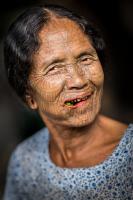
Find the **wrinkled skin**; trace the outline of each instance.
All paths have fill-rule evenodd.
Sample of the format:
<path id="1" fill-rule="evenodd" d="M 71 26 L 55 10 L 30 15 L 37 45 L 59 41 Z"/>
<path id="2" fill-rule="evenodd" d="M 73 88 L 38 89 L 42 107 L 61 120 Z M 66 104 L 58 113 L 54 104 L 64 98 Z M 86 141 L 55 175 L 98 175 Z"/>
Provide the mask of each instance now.
<path id="1" fill-rule="evenodd" d="M 40 47 L 33 57 L 33 62 L 34 64 L 29 78 L 29 82 L 31 89 L 26 97 L 29 105 L 32 109 L 37 109 L 44 122 L 48 128 L 51 136 L 49 147 L 50 155 L 53 162 L 57 165 L 63 167 L 86 167 L 96 165 L 105 159 L 113 150 L 118 143 L 126 127 L 125 125 L 110 119 L 99 114 L 100 109 L 104 78 L 104 75 L 102 67 L 96 52 L 89 39 L 75 23 L 67 19 L 59 19 L 54 17 L 49 24 L 42 28 L 39 34 Z M 90 95 L 83 105 L 73 108 L 65 104 L 65 101 L 72 98 L 82 97 Z"/>
<path id="2" fill-rule="evenodd" d="M 30 83 L 33 89 L 34 99 L 36 103 L 36 107 L 39 111 L 39 112 L 43 119 L 45 116 L 58 124 L 75 127 L 79 126 L 80 127 L 92 122 L 94 120 L 100 109 L 101 103 L 101 99 L 104 77 L 103 70 L 95 50 L 91 44 L 89 39 L 75 23 L 67 19 L 56 19 L 42 29 L 39 35 L 41 45 L 39 49 L 34 58 L 34 65 L 32 73 L 30 77 Z M 86 106 L 81 106 L 75 109 L 70 109 L 68 106 L 64 105 L 64 101 L 69 98 L 74 98 L 80 95 L 83 96 L 83 94 L 92 94 Z M 56 60 L 56 62 L 51 64 L 52 60 Z"/>

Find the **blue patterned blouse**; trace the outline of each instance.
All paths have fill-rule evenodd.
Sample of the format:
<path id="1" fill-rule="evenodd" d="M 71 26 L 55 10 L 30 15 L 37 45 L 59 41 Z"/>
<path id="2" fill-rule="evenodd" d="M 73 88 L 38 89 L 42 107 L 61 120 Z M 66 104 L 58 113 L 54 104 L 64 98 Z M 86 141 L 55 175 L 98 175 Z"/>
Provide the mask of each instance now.
<path id="1" fill-rule="evenodd" d="M 115 149 L 111 155 L 102 163 L 92 167 L 84 168 L 64 168 L 58 167 L 51 161 L 48 149 L 49 139 L 49 135 L 47 127 L 43 129 L 30 138 L 18 145 L 14 153 L 12 154 L 10 162 L 8 171 L 6 188 L 5 189 L 4 200 L 133 200 L 133 124 L 130 124 L 124 134 L 119 144 Z"/>

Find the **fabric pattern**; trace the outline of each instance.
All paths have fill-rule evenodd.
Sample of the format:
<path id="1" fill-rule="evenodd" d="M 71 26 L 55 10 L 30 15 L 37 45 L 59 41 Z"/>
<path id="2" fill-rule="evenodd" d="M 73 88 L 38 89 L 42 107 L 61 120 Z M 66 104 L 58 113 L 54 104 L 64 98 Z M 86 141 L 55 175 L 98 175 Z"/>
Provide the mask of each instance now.
<path id="1" fill-rule="evenodd" d="M 121 140 L 118 145 L 110 156 L 103 162 L 95 166 L 87 168 L 62 168 L 57 166 L 52 162 L 50 158 L 48 144 L 49 146 L 49 135 L 47 127 L 41 130 L 31 137 L 20 144 L 18 146 L 13 153 L 11 157 L 9 165 L 7 178 L 7 182 L 5 190 L 4 200 L 71 200 L 133 200 L 133 124 L 130 124 L 126 130 Z"/>

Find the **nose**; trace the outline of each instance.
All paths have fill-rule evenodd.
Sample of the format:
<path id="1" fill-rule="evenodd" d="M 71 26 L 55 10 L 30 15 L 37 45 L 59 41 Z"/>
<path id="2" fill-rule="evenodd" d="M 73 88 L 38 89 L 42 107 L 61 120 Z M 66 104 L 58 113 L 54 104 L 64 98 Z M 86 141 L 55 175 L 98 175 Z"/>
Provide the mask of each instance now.
<path id="1" fill-rule="evenodd" d="M 67 69 L 68 74 L 67 72 L 67 79 L 66 84 L 68 89 L 81 89 L 87 86 L 87 80 L 84 75 L 82 71 L 81 73 L 81 70 L 78 70 L 78 67 L 73 65 L 73 67 L 72 65 L 66 69 L 70 68 L 69 69 L 68 71 Z"/>

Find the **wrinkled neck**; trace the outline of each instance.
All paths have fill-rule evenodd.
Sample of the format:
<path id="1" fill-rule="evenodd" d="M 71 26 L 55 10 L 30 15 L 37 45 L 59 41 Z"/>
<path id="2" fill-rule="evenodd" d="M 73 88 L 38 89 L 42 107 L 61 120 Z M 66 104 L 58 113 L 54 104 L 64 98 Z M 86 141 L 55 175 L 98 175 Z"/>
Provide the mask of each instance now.
<path id="1" fill-rule="evenodd" d="M 50 134 L 50 152 L 53 157 L 59 157 L 56 159 L 61 159 L 66 163 L 75 158 L 78 157 L 79 152 L 83 152 L 87 150 L 86 149 L 94 143 L 98 141 L 94 139 L 97 137 L 97 132 L 96 130 L 100 129 L 100 124 L 99 115 L 92 124 L 90 124 L 84 127 L 66 127 L 55 124 L 50 121 L 51 120 L 45 119 L 46 126 L 48 127 Z"/>

